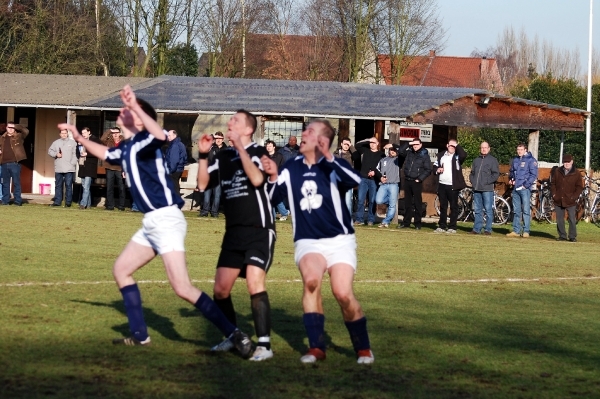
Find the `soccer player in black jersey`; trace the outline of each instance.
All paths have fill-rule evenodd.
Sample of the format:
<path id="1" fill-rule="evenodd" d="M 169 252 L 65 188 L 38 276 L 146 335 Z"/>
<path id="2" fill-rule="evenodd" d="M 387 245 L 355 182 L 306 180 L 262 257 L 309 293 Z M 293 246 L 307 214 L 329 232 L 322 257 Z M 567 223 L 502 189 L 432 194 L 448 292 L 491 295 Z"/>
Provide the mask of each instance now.
<path id="1" fill-rule="evenodd" d="M 230 294 L 237 277 L 246 278 L 247 287 L 251 300 L 251 306 L 258 343 L 250 361 L 263 361 L 272 357 L 273 353 L 270 346 L 270 307 L 268 295 L 266 291 L 266 274 L 272 262 L 275 239 L 275 228 L 271 205 L 266 190 L 266 175 L 262 170 L 260 158 L 268 155 L 267 149 L 252 142 L 252 136 L 256 128 L 257 122 L 255 116 L 244 110 L 239 110 L 229 119 L 227 137 L 233 146 L 218 153 L 211 163 L 208 162 L 208 153 L 212 144 L 210 135 L 203 135 L 198 142 L 199 154 L 198 187 L 201 191 L 219 185 L 221 186 L 226 225 L 221 251 L 217 264 L 214 291 L 214 300 L 232 324 L 236 325 L 236 316 Z M 227 351 L 233 348 L 232 340 L 227 339 L 214 347 L 213 351 Z"/>
<path id="2" fill-rule="evenodd" d="M 218 308 L 210 297 L 191 284 L 186 265 L 184 242 L 187 225 L 180 208 L 184 205 L 179 195 L 175 193 L 162 156 L 161 148 L 166 141 L 166 135 L 156 121 L 156 112 L 149 103 L 137 98 L 128 84 L 120 93 L 124 105 L 117 120 L 122 129 L 125 139 L 116 147 L 110 148 L 91 141 L 80 135 L 75 126 L 67 124 L 58 124 L 59 128 L 71 130 L 74 139 L 85 147 L 87 152 L 99 158 L 122 166 L 134 200 L 144 214 L 142 226 L 135 234 L 116 260 L 113 269 L 113 275 L 123 297 L 126 312 L 132 336 L 113 340 L 113 344 L 138 345 L 149 345 L 151 341 L 143 315 L 140 291 L 133 277 L 134 272 L 146 265 L 158 254 L 161 256 L 170 284 L 177 295 L 192 304 L 225 335 L 229 337 L 243 356 L 249 355 L 251 350 L 251 342 L 248 336 L 235 327 Z"/>

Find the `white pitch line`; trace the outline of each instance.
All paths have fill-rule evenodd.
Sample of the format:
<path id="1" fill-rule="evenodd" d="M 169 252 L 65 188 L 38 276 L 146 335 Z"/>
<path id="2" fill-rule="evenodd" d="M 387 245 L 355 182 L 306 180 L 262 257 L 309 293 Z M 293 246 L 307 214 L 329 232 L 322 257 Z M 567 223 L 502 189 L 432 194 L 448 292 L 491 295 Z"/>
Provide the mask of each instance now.
<path id="1" fill-rule="evenodd" d="M 599 280 L 600 276 L 593 276 L 591 277 L 562 277 L 518 278 L 500 278 L 478 279 L 467 279 L 461 280 L 457 279 L 443 280 L 355 280 L 354 282 L 358 284 L 463 284 L 486 283 L 509 282 L 509 283 L 520 282 L 560 281 L 587 280 Z M 88 285 L 115 284 L 114 281 L 67 281 L 63 282 L 33 282 L 11 283 L 0 283 L 0 287 L 21 287 L 44 286 Z M 139 280 L 137 284 L 169 284 L 168 280 Z M 270 283 L 302 283 L 301 279 L 276 280 L 266 280 Z M 193 283 L 214 283 L 214 280 L 209 279 L 207 280 L 192 280 Z"/>

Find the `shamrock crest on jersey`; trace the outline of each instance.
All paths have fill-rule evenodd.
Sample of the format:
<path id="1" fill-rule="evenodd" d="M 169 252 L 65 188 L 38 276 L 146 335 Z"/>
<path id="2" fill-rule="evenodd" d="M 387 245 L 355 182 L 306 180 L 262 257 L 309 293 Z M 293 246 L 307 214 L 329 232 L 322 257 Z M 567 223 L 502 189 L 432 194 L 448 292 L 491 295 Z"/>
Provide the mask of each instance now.
<path id="1" fill-rule="evenodd" d="M 310 213 L 313 209 L 317 209 L 322 206 L 323 198 L 321 194 L 317 194 L 317 183 L 312 180 L 308 180 L 303 183 L 301 188 L 301 192 L 304 197 L 300 201 L 300 206 L 302 211 L 306 210 Z"/>

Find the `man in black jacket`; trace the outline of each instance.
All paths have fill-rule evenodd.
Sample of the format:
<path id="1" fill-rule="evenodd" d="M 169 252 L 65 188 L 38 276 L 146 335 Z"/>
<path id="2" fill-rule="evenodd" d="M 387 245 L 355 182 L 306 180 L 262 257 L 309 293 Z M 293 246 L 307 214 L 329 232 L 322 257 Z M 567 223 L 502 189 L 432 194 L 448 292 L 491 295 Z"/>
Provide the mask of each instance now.
<path id="1" fill-rule="evenodd" d="M 217 218 L 220 204 L 221 193 L 221 189 L 220 185 L 218 185 L 211 189 L 205 189 L 202 207 L 199 216 L 204 217 L 208 216 L 210 211 L 211 217 Z M 213 144 L 210 149 L 208 159 L 210 163 L 215 158 L 217 153 L 226 149 L 229 148 L 224 142 L 224 136 L 222 132 L 218 131 L 213 134 Z M 212 200 L 212 207 L 211 204 L 211 198 Z"/>
<path id="2" fill-rule="evenodd" d="M 431 174 L 432 168 L 428 151 L 424 148 L 420 139 L 417 138 L 412 140 L 409 144 L 412 148 L 407 153 L 403 168 L 405 178 L 404 193 L 405 214 L 402 223 L 398 223 L 398 229 L 402 228 L 409 227 L 414 214 L 414 223 L 416 231 L 421 229 L 422 206 L 422 188 L 423 180 Z"/>
<path id="3" fill-rule="evenodd" d="M 458 199 L 460 191 L 467 186 L 466 185 L 462 171 L 462 164 L 468 155 L 455 139 L 451 139 L 446 146 L 448 151 L 438 153 L 434 168 L 435 174 L 439 176 L 438 188 L 437 192 L 440 204 L 440 215 L 438 227 L 435 231 L 437 233 L 456 233 L 458 212 Z M 448 202 L 450 202 L 450 222 L 448 226 L 447 222 L 447 216 Z"/>
<path id="4" fill-rule="evenodd" d="M 378 149 L 379 141 L 375 136 L 355 143 L 356 151 L 353 157 L 358 156 L 362 156 L 360 173 L 361 177 L 361 182 L 358 189 L 358 200 L 355 225 L 364 225 L 364 204 L 368 192 L 368 214 L 367 219 L 368 225 L 372 226 L 375 219 L 375 213 L 377 185 L 375 180 L 376 176 L 375 170 L 381 158 L 385 157 L 385 153 Z"/>

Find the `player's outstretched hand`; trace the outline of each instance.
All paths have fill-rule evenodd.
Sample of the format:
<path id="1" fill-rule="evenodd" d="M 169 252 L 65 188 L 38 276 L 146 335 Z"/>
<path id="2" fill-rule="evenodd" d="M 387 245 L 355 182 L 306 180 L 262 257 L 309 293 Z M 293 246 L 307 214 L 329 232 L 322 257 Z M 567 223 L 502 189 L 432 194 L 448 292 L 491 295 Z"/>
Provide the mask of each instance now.
<path id="1" fill-rule="evenodd" d="M 236 132 L 231 131 L 226 133 L 226 138 L 231 141 L 232 146 L 235 148 L 239 151 L 244 148 L 243 147 L 240 138 L 239 134 Z"/>
<path id="2" fill-rule="evenodd" d="M 277 165 L 275 163 L 272 159 L 265 155 L 263 155 L 260 160 L 264 171 L 266 174 L 270 176 L 271 180 L 271 181 L 275 181 L 277 179 L 278 173 Z"/>
<path id="3" fill-rule="evenodd" d="M 57 125 L 58 129 L 63 130 L 67 130 L 71 131 L 74 140 L 78 142 L 83 138 L 75 126 L 70 124 L 65 123 L 61 123 Z"/>
<path id="4" fill-rule="evenodd" d="M 127 84 L 120 92 L 120 96 L 122 100 L 124 105 L 131 110 L 138 106 L 135 94 L 129 84 Z"/>
<path id="5" fill-rule="evenodd" d="M 199 138 L 198 143 L 198 149 L 200 153 L 208 153 L 210 150 L 212 146 L 213 142 L 212 136 L 208 134 L 204 134 Z"/>

